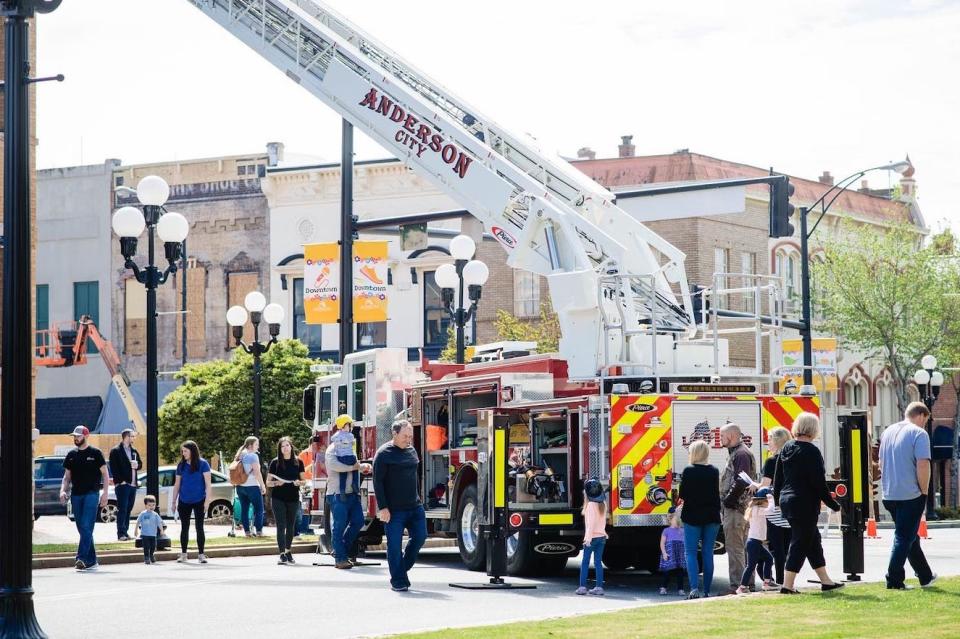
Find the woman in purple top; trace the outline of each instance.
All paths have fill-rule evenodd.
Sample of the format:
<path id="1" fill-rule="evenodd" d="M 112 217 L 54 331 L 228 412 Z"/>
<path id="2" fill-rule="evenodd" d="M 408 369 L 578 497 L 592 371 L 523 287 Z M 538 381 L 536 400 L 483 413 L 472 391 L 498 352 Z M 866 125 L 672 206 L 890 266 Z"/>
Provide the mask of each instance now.
<path id="1" fill-rule="evenodd" d="M 180 535 L 181 553 L 177 562 L 184 563 L 188 560 L 187 549 L 189 537 L 189 529 L 191 514 L 195 520 L 199 562 L 203 564 L 207 563 L 207 558 L 204 552 L 205 537 L 203 524 L 208 508 L 211 491 L 211 469 L 209 463 L 201 457 L 197 444 L 188 439 L 181 446 L 182 459 L 176 468 L 175 481 L 171 497 L 171 506 L 175 507 L 180 519 L 181 529 Z"/>
<path id="2" fill-rule="evenodd" d="M 667 595 L 671 577 L 675 578 L 677 586 L 677 595 L 686 596 L 683 587 L 684 575 L 686 563 L 684 541 L 684 532 L 680 526 L 680 521 L 675 509 L 670 507 L 668 518 L 669 526 L 662 531 L 660 543 L 660 560 L 659 569 L 662 575 L 661 585 L 659 595 Z"/>

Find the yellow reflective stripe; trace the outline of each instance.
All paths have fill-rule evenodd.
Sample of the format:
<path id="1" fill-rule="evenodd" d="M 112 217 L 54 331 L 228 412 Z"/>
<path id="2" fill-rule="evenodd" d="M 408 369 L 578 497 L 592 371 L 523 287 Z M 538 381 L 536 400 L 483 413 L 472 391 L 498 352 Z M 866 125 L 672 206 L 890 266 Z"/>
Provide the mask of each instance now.
<path id="1" fill-rule="evenodd" d="M 494 478 L 495 508 L 504 508 L 506 497 L 506 466 L 505 462 L 506 448 L 506 443 L 505 439 L 506 431 L 503 429 L 496 429 L 494 435 L 494 462 L 495 466 L 494 473 Z"/>
<path id="2" fill-rule="evenodd" d="M 616 482 L 615 486 L 619 486 L 619 464 L 629 464 L 635 468 L 641 460 L 649 452 L 664 435 L 664 429 L 659 427 L 654 429 L 649 429 L 637 443 L 625 454 L 620 459 L 615 467 Z M 662 467 L 669 468 L 671 455 L 666 455 L 657 466 L 643 470 L 644 475 L 648 472 L 655 472 Z M 663 413 L 660 418 L 666 428 L 670 428 L 672 417 L 672 403 Z M 625 509 L 617 507 L 616 512 L 621 513 L 631 513 L 633 509 Z"/>
<path id="3" fill-rule="evenodd" d="M 573 525 L 573 514 L 568 513 L 566 514 L 541 514 L 539 517 L 539 523 L 543 525 Z"/>
<path id="4" fill-rule="evenodd" d="M 859 429 L 852 430 L 851 441 L 852 467 L 852 483 L 853 503 L 857 504 L 863 502 L 862 487 L 861 447 L 861 440 L 863 436 L 863 431 Z"/>

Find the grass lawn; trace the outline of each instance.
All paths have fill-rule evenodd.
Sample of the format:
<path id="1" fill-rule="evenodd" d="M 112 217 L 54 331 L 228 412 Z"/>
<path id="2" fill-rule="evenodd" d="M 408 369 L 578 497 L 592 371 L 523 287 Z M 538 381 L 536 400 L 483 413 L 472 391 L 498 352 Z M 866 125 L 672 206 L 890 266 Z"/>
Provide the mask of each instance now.
<path id="1" fill-rule="evenodd" d="M 205 545 L 209 547 L 238 546 L 276 546 L 276 538 L 272 536 L 267 536 L 255 538 L 248 538 L 242 535 L 235 537 L 207 537 Z M 67 552 L 72 553 L 76 552 L 77 544 L 33 544 L 33 556 L 46 554 L 63 553 Z M 140 550 L 135 548 L 134 541 L 122 542 L 100 543 L 96 544 L 96 550 Z M 313 544 L 316 540 L 316 536 L 302 535 L 296 541 L 309 542 Z M 196 542 L 191 531 L 189 548 L 195 550 Z M 179 549 L 179 537 L 173 540 L 175 549 Z"/>
<path id="2" fill-rule="evenodd" d="M 680 637 L 709 637 L 713 639 L 740 639 L 753 636 L 807 639 L 897 638 L 954 639 L 960 636 L 960 578 L 941 578 L 933 589 L 888 592 L 882 584 L 853 585 L 836 592 L 822 594 L 818 592 L 796 596 L 762 594 L 626 609 L 616 612 L 476 628 L 449 630 L 402 636 L 434 639 L 447 638 L 455 634 L 457 639 L 538 637 L 594 639 L 600 637 L 659 639 L 676 639 Z"/>

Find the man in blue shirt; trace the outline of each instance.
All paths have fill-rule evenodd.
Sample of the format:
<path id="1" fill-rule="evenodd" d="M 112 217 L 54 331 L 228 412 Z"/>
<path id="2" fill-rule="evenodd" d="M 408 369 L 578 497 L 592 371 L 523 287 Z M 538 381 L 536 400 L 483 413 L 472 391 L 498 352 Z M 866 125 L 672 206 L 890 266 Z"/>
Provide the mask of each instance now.
<path id="1" fill-rule="evenodd" d="M 921 548 L 918 532 L 920 522 L 925 510 L 930 479 L 930 441 L 924 426 L 931 415 L 929 410 L 922 402 L 911 402 L 905 412 L 905 419 L 886 428 L 882 433 L 879 453 L 884 507 L 892 514 L 895 525 L 894 540 L 886 576 L 887 589 L 906 589 L 904 563 L 909 562 L 920 582 L 921 587 L 930 587 L 938 577 L 932 571 Z"/>

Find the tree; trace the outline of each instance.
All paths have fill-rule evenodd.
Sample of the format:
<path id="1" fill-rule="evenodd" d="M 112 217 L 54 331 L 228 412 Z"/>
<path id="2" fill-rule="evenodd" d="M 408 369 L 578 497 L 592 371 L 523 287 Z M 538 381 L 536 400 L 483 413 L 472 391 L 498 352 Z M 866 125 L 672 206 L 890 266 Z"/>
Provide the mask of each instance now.
<path id="1" fill-rule="evenodd" d="M 960 306 L 952 295 L 957 291 L 960 276 L 952 239 L 940 237 L 925 247 L 915 228 L 900 226 L 879 234 L 847 222 L 843 234 L 825 244 L 824 259 L 812 265 L 819 289 L 818 305 L 824 317 L 819 328 L 838 337 L 842 343 L 861 352 L 867 357 L 878 357 L 886 361 L 897 384 L 898 403 L 902 411 L 908 402 L 907 387 L 924 354 L 933 353 L 944 362 L 953 360 L 950 343 L 960 326 Z"/>
<path id="2" fill-rule="evenodd" d="M 253 389 L 252 384 L 253 357 L 240 349 L 235 349 L 229 362 L 220 360 L 186 365 L 175 377 L 186 382 L 167 396 L 159 412 L 160 426 L 160 457 L 170 460 L 177 459 L 181 442 L 188 439 L 195 440 L 206 458 L 220 451 L 229 459 L 252 432 Z M 282 436 L 291 436 L 296 446 L 306 446 L 311 428 L 303 423 L 301 413 L 302 390 L 314 380 L 309 367 L 316 362 L 309 358 L 307 347 L 297 340 L 280 340 L 262 358 L 262 453 L 268 459 L 275 454 L 276 441 Z"/>
<path id="3" fill-rule="evenodd" d="M 559 352 L 559 339 L 561 335 L 559 320 L 557 316 L 545 302 L 541 307 L 538 321 L 531 321 L 517 318 L 511 314 L 501 309 L 497 309 L 497 316 L 494 323 L 499 339 L 507 341 L 532 341 L 537 342 L 537 350 L 541 353 L 548 353 Z"/>

